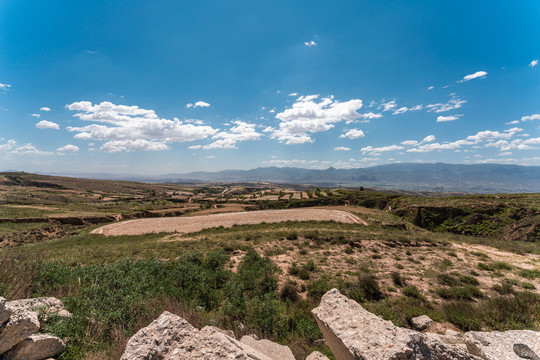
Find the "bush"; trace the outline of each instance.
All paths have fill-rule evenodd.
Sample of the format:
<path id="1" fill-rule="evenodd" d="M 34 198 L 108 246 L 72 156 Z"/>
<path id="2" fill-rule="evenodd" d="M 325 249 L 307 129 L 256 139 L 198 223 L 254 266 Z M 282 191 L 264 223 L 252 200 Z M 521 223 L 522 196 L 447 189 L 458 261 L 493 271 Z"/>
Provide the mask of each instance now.
<path id="1" fill-rule="evenodd" d="M 380 289 L 379 284 L 374 275 L 367 274 L 363 274 L 358 277 L 358 286 L 362 296 L 362 299 L 370 301 L 378 301 L 383 298 L 383 294 Z"/>
<path id="2" fill-rule="evenodd" d="M 476 286 L 472 285 L 466 285 L 462 286 L 454 286 L 447 288 L 440 288 L 435 291 L 441 298 L 446 299 L 455 299 L 472 300 L 475 298 L 479 298 L 483 297 L 482 292 Z"/>
<path id="3" fill-rule="evenodd" d="M 310 275 L 309 271 L 304 268 L 300 269 L 300 270 L 298 275 L 300 279 L 304 280 L 308 280 L 310 279 Z"/>
<path id="4" fill-rule="evenodd" d="M 282 300 L 294 302 L 298 300 L 298 287 L 297 283 L 289 280 L 284 285 L 280 292 L 280 297 Z"/>
<path id="5" fill-rule="evenodd" d="M 394 272 L 391 273 L 391 277 L 394 284 L 395 285 L 401 287 L 405 286 L 405 282 L 401 276 L 399 272 L 394 271 Z"/>
<path id="6" fill-rule="evenodd" d="M 408 297 L 419 299 L 424 299 L 424 297 L 416 286 L 412 285 L 407 285 L 409 286 L 405 286 L 402 290 L 403 295 L 407 296 Z"/>
<path id="7" fill-rule="evenodd" d="M 527 269 L 520 270 L 518 274 L 523 277 L 530 279 L 540 278 L 540 270 L 535 269 L 531 270 Z"/>

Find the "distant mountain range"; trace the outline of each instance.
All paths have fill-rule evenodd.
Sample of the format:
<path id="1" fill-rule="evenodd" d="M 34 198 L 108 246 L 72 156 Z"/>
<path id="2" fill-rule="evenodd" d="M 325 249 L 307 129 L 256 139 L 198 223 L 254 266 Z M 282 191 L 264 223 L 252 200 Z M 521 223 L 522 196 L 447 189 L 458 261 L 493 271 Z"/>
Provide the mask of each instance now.
<path id="1" fill-rule="evenodd" d="M 214 172 L 194 172 L 186 174 L 168 174 L 152 177 L 125 175 L 93 174 L 70 174 L 71 176 L 90 177 L 106 179 L 171 182 L 247 182 L 262 181 L 266 182 L 299 184 L 319 186 L 341 186 L 353 187 L 364 186 L 406 190 L 431 191 L 451 191 L 480 193 L 497 192 L 540 192 L 540 166 L 528 166 L 489 164 L 468 165 L 437 163 L 431 164 L 397 163 L 366 168 L 346 169 L 329 168 L 325 170 L 318 170 L 289 167 L 268 167 L 249 170 L 229 170 Z"/>

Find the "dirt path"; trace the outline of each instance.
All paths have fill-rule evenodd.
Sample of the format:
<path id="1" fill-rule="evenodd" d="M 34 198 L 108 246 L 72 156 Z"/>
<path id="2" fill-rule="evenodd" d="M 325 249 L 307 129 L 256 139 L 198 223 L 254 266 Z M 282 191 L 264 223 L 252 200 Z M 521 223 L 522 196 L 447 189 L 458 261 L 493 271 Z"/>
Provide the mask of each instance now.
<path id="1" fill-rule="evenodd" d="M 160 232 L 170 232 L 187 233 L 196 232 L 208 228 L 221 226 L 228 227 L 235 225 L 256 224 L 264 222 L 269 223 L 275 223 L 287 221 L 328 221 L 332 220 L 337 222 L 346 223 L 352 223 L 368 225 L 365 221 L 354 215 L 348 212 L 340 210 L 305 208 L 300 209 L 272 210 L 228 213 L 186 217 L 156 218 L 131 220 L 107 225 L 96 229 L 91 232 L 93 234 L 101 234 L 106 236 L 129 235 L 136 235 Z"/>

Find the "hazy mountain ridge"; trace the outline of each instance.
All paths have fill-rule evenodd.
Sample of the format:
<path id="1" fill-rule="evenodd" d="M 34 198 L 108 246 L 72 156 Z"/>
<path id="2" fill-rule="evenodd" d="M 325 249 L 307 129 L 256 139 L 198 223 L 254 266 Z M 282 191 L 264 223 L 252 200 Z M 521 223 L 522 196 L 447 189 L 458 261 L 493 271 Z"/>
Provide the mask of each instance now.
<path id="1" fill-rule="evenodd" d="M 486 192 L 540 192 L 540 167 L 536 166 L 505 165 L 499 164 L 486 164 L 470 165 L 437 163 L 427 164 L 405 163 L 397 163 L 366 168 L 346 169 L 339 169 L 331 168 L 320 170 L 291 167 L 263 167 L 247 170 L 228 170 L 213 172 L 195 172 L 184 174 L 166 174 L 153 176 L 98 174 L 68 174 L 74 176 L 107 179 L 146 181 L 177 182 L 246 182 L 260 181 L 280 183 L 309 184 L 319 186 L 367 186 L 396 189 L 411 190 L 433 190 L 456 191 L 485 193 Z"/>
<path id="2" fill-rule="evenodd" d="M 515 165 L 484 164 L 476 165 L 446 164 L 442 163 L 428 164 L 422 164 L 402 163 L 355 169 L 339 169 L 331 168 L 320 170 L 286 167 L 282 168 L 272 167 L 247 170 L 231 170 L 216 172 L 197 172 L 179 175 L 179 179 L 184 180 L 213 181 L 260 181 L 297 183 L 319 185 L 370 186 L 416 190 L 441 188 L 454 191 L 489 192 L 540 192 L 540 167 L 531 167 Z"/>

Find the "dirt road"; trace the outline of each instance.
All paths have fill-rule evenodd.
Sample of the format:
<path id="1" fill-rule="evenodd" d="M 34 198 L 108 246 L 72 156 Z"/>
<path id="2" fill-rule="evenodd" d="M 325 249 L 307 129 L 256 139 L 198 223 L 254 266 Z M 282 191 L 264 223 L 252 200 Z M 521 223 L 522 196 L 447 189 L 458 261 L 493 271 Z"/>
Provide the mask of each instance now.
<path id="1" fill-rule="evenodd" d="M 308 221 L 312 220 L 319 221 L 334 221 L 344 223 L 352 223 L 368 225 L 365 221 L 347 211 L 327 209 L 301 208 L 303 209 L 272 210 L 226 213 L 201 216 L 181 217 L 155 218 L 131 220 L 107 225 L 96 229 L 91 232 L 93 234 L 101 234 L 106 236 L 129 235 L 136 235 L 161 232 L 170 232 L 187 233 L 196 232 L 208 228 L 221 226 L 228 227 L 235 225 L 256 224 L 264 222 L 269 223 L 275 223 L 287 221 Z"/>

